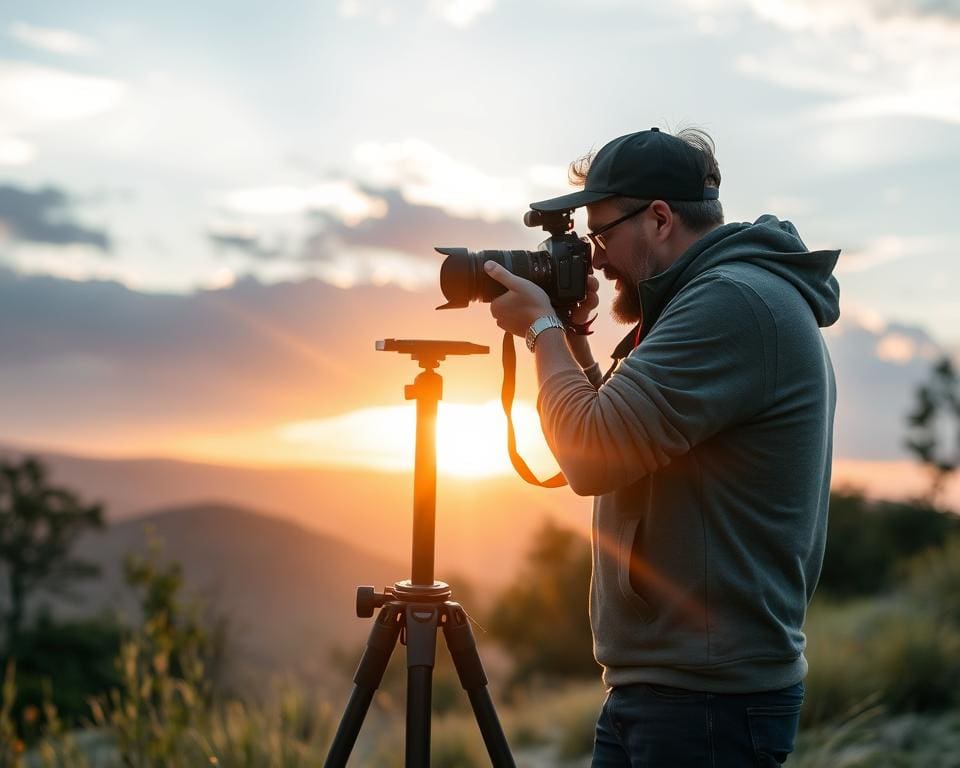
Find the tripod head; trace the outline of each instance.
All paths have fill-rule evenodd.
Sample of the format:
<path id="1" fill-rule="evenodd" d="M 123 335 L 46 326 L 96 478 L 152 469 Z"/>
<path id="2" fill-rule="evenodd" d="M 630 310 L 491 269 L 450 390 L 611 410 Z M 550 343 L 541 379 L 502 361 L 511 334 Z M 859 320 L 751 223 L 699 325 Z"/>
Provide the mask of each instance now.
<path id="1" fill-rule="evenodd" d="M 447 355 L 462 355 L 489 354 L 489 346 L 479 345 L 462 341 L 430 340 L 385 339 L 376 341 L 376 351 L 393 351 L 405 354 L 410 354 L 412 359 L 420 363 L 420 367 L 427 369 L 437 368 Z"/>

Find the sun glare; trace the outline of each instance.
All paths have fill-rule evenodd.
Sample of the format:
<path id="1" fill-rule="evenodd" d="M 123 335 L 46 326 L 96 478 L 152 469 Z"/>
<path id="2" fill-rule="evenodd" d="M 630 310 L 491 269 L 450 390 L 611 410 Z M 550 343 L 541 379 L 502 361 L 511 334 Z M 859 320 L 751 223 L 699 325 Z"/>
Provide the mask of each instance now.
<path id="1" fill-rule="evenodd" d="M 416 422 L 415 404 L 357 410 L 329 419 L 288 424 L 280 429 L 280 437 L 285 443 L 298 445 L 305 460 L 332 465 L 361 466 L 392 471 L 408 471 L 413 469 Z M 513 473 L 506 449 L 506 423 L 499 401 L 492 400 L 482 404 L 439 403 L 437 422 L 437 470 L 446 474 L 465 477 L 501 475 Z M 555 472 L 555 465 L 540 432 L 539 421 L 536 411 L 530 404 L 520 401 L 514 404 L 513 416 L 520 452 L 535 470 Z"/>

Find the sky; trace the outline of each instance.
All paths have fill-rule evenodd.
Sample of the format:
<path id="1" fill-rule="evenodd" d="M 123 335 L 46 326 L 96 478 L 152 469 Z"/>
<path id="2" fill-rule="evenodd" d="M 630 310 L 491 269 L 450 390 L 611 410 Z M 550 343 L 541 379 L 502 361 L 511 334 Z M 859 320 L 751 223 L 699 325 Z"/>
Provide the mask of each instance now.
<path id="1" fill-rule="evenodd" d="M 728 221 L 751 221 L 766 212 L 794 221 L 810 248 L 840 248 L 841 323 L 827 333 L 841 385 L 838 445 L 851 460 L 903 458 L 899 434 L 910 391 L 940 352 L 960 350 L 957 185 L 960 174 L 960 4 L 925 0 L 680 0 L 675 3 L 463 0 L 317 1 L 283 3 L 6 3 L 0 10 L 0 344 L 5 405 L 0 406 L 0 440 L 103 453 L 154 453 L 237 460 L 340 460 L 357 453 L 388 468 L 409 459 L 376 438 L 410 427 L 400 387 L 417 373 L 414 365 L 373 353 L 376 337 L 457 337 L 491 345 L 491 358 L 448 361 L 447 399 L 474 409 L 451 409 L 445 433 L 480 435 L 499 392 L 498 332 L 482 306 L 436 315 L 439 258 L 432 247 L 533 248 L 544 235 L 519 223 L 529 202 L 568 192 L 567 163 L 621 134 L 650 127 L 702 126 L 714 137 L 722 173 L 721 198 Z M 537 453 L 532 372 L 521 371 L 518 409 L 531 452 Z M 624 331 L 604 315 L 596 339 L 600 359 Z M 346 439 L 373 432 L 374 443 Z"/>

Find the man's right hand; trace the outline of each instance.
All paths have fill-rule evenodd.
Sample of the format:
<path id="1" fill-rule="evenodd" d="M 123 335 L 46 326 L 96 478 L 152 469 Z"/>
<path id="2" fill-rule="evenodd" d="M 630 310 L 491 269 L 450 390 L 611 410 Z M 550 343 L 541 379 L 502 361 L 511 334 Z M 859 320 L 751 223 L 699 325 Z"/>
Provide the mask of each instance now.
<path id="1" fill-rule="evenodd" d="M 571 322 L 578 324 L 582 324 L 588 321 L 599 304 L 598 290 L 599 288 L 599 280 L 593 274 L 587 275 L 586 288 L 586 294 L 584 300 L 580 302 L 570 315 Z"/>

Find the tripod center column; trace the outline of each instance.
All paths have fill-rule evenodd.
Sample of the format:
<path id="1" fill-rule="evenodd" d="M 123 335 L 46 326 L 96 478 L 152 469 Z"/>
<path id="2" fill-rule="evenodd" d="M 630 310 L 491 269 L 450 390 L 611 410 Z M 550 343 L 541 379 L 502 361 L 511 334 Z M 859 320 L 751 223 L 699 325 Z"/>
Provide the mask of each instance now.
<path id="1" fill-rule="evenodd" d="M 417 399 L 417 425 L 415 451 L 413 542 L 411 584 L 416 585 L 433 585 L 434 580 L 436 486 L 436 419 L 439 401 L 442 397 L 442 377 L 432 370 L 426 370 L 417 376 L 413 385 L 408 385 L 405 390 L 406 399 Z"/>

